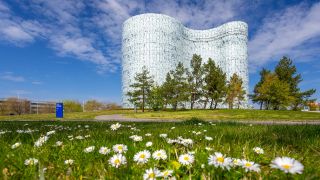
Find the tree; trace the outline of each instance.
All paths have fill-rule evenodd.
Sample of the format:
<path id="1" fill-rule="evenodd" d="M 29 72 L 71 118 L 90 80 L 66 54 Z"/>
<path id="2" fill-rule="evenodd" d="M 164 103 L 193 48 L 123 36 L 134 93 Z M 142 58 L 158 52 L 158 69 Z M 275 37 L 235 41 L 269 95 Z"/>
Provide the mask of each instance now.
<path id="1" fill-rule="evenodd" d="M 64 100 L 63 102 L 64 108 L 64 112 L 82 112 L 83 110 L 80 102 L 73 100 Z"/>
<path id="2" fill-rule="evenodd" d="M 162 88 L 164 88 L 161 86 L 153 86 L 151 90 L 149 96 L 147 103 L 148 103 L 149 108 L 155 111 L 157 111 L 163 108 L 164 104 L 163 94 L 164 92 Z"/>
<path id="3" fill-rule="evenodd" d="M 97 111 L 102 109 L 104 105 L 102 105 L 104 104 L 95 100 L 88 100 L 90 101 L 86 101 L 86 103 L 84 105 L 84 110 L 87 111 Z"/>
<path id="4" fill-rule="evenodd" d="M 294 66 L 292 60 L 284 56 L 279 62 L 275 69 L 275 72 L 281 82 L 282 81 L 288 83 L 289 85 L 290 96 L 294 97 L 293 98 L 292 105 L 291 103 L 292 109 L 296 110 L 307 101 L 309 100 L 309 98 L 317 91 L 314 89 L 312 89 L 302 92 L 298 86 L 301 81 L 302 81 L 302 77 L 301 74 L 297 74 L 297 70 L 295 64 Z"/>
<path id="5" fill-rule="evenodd" d="M 134 104 L 134 105 L 142 108 L 142 112 L 144 112 L 146 102 L 152 87 L 153 87 L 154 82 L 153 77 L 149 75 L 150 73 L 146 68 L 145 66 L 142 67 L 142 71 L 141 73 L 137 73 L 135 77 L 134 76 L 135 82 L 129 86 L 134 90 L 127 92 L 127 96 L 129 96 L 129 101 Z"/>
<path id="6" fill-rule="evenodd" d="M 191 69 L 191 72 L 188 72 L 188 76 L 189 92 L 191 96 L 190 97 L 190 104 L 192 110 L 194 107 L 195 102 L 201 98 L 201 91 L 203 84 L 203 69 L 201 65 L 202 61 L 202 59 L 200 55 L 194 54 L 191 61 L 190 65 Z"/>
<path id="7" fill-rule="evenodd" d="M 226 75 L 222 70 L 220 67 L 216 66 L 215 62 L 210 58 L 209 58 L 208 62 L 204 65 L 204 69 L 205 73 L 204 78 L 205 83 L 204 88 L 206 93 L 206 97 L 211 99 L 210 108 L 211 110 L 214 103 L 214 109 L 216 109 L 218 104 L 218 103 L 222 102 L 224 97 L 225 97 L 227 88 L 226 83 Z"/>
<path id="8" fill-rule="evenodd" d="M 270 74 L 271 72 L 271 71 L 264 68 L 260 71 L 260 80 L 255 86 L 253 92 L 253 93 L 255 93 L 250 96 L 253 102 L 255 103 L 259 103 L 260 105 L 260 110 L 262 110 L 263 104 L 267 101 L 262 94 L 260 94 L 258 90 L 264 82 L 266 77 L 266 75 Z"/>
<path id="9" fill-rule="evenodd" d="M 245 91 L 242 86 L 243 82 L 241 78 L 236 74 L 234 73 L 230 79 L 230 80 L 227 86 L 226 99 L 227 104 L 228 102 L 229 109 L 233 109 L 234 103 L 235 102 L 237 101 L 238 103 L 238 108 L 240 108 L 241 102 L 244 99 Z"/>
<path id="10" fill-rule="evenodd" d="M 172 69 L 168 74 L 167 72 L 166 80 L 163 84 L 163 90 L 165 94 L 164 99 L 165 97 L 165 104 L 170 104 L 175 111 L 179 105 L 183 106 L 183 102 L 187 101 L 189 96 L 188 89 L 188 83 L 186 75 L 187 70 L 186 70 L 181 62 L 179 62 L 174 71 Z"/>
<path id="11" fill-rule="evenodd" d="M 9 114 L 19 114 L 17 115 L 25 114 L 30 112 L 30 101 L 24 99 L 20 99 L 13 97 L 12 98 L 8 98 L 4 103 Z"/>

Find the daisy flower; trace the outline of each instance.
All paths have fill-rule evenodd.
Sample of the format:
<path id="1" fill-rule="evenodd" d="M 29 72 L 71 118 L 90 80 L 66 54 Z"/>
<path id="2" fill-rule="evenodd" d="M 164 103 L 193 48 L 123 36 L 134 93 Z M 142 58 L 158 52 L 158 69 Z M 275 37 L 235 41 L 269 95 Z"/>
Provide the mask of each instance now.
<path id="1" fill-rule="evenodd" d="M 233 166 L 241 166 L 242 164 L 242 163 L 241 159 L 234 158 L 232 161 Z"/>
<path id="2" fill-rule="evenodd" d="M 113 166 L 114 167 L 118 168 L 120 165 L 125 164 L 126 164 L 126 160 L 125 156 L 124 156 L 121 154 L 115 154 L 117 155 L 113 155 L 109 160 L 109 164 Z"/>
<path id="3" fill-rule="evenodd" d="M 214 140 L 213 139 L 212 137 L 206 136 L 205 135 L 205 140 L 210 141 Z"/>
<path id="4" fill-rule="evenodd" d="M 157 177 L 161 177 L 161 172 L 156 168 L 151 168 L 146 170 L 144 176 L 143 174 L 143 179 L 146 180 L 156 180 Z"/>
<path id="5" fill-rule="evenodd" d="M 264 154 L 264 150 L 262 148 L 258 147 L 254 147 L 253 150 L 255 153 L 260 154 Z"/>
<path id="6" fill-rule="evenodd" d="M 121 124 L 117 123 L 115 124 L 113 124 L 110 126 L 111 130 L 116 131 L 114 130 L 118 130 L 121 126 Z"/>
<path id="7" fill-rule="evenodd" d="M 182 154 L 184 155 L 180 155 L 178 161 L 179 159 L 179 162 L 183 165 L 189 165 L 193 163 L 194 161 L 194 156 L 190 154 Z"/>
<path id="8" fill-rule="evenodd" d="M 224 155 L 223 154 L 219 152 L 215 152 L 214 155 L 210 155 L 208 159 L 208 164 L 210 165 L 214 165 L 216 167 L 221 167 L 223 169 L 228 169 L 229 171 L 231 164 L 232 166 L 232 159 L 228 157 L 224 157 L 226 156 Z"/>
<path id="9" fill-rule="evenodd" d="M 142 138 L 142 136 L 134 135 L 133 135 L 128 138 L 130 138 L 134 141 L 136 142 L 144 140 Z"/>
<path id="10" fill-rule="evenodd" d="M 63 142 L 59 141 L 58 141 L 54 144 L 57 146 L 62 146 Z"/>
<path id="11" fill-rule="evenodd" d="M 161 174 L 161 175 L 163 178 L 167 178 L 172 176 L 173 170 L 164 170 Z"/>
<path id="12" fill-rule="evenodd" d="M 89 153 L 93 151 L 94 151 L 95 147 L 96 146 L 90 146 L 84 149 L 85 154 L 86 153 Z"/>
<path id="13" fill-rule="evenodd" d="M 152 136 L 152 134 L 150 133 L 146 133 L 145 136 Z"/>
<path id="14" fill-rule="evenodd" d="M 149 151 L 147 150 L 143 150 L 145 151 L 141 151 L 135 154 L 134 157 L 134 161 L 138 163 L 139 164 L 143 164 L 147 163 L 149 158 L 150 158 L 151 155 Z"/>
<path id="15" fill-rule="evenodd" d="M 48 136 L 42 136 L 35 142 L 34 146 L 37 147 L 39 147 L 43 145 L 49 138 Z"/>
<path id="16" fill-rule="evenodd" d="M 105 155 L 110 153 L 110 149 L 106 147 L 102 147 L 99 149 L 99 153 Z"/>
<path id="17" fill-rule="evenodd" d="M 167 134 L 159 134 L 159 137 L 166 138 L 167 136 Z"/>
<path id="18" fill-rule="evenodd" d="M 66 161 L 65 159 L 64 164 L 68 165 L 72 165 L 74 162 L 74 160 L 70 159 L 67 160 Z"/>
<path id="19" fill-rule="evenodd" d="M 26 165 L 30 165 L 30 166 L 38 164 L 38 159 L 32 158 L 28 158 L 30 159 L 26 159 L 24 163 Z"/>
<path id="20" fill-rule="evenodd" d="M 159 159 L 166 160 L 167 159 L 167 155 L 165 150 L 161 149 L 156 151 L 152 154 L 152 157 L 156 160 L 161 160 Z"/>
<path id="21" fill-rule="evenodd" d="M 272 162 L 270 166 L 273 168 L 279 169 L 285 172 L 286 173 L 297 174 L 295 173 L 302 174 L 304 167 L 299 161 L 298 161 L 292 158 L 288 157 L 276 157 Z"/>
<path id="22" fill-rule="evenodd" d="M 113 151 L 117 153 L 124 153 L 128 150 L 126 145 L 121 144 L 117 144 L 113 146 Z"/>
<path id="23" fill-rule="evenodd" d="M 246 172 L 251 171 L 260 172 L 260 165 L 250 161 L 244 160 L 242 160 L 241 163 L 242 167 L 244 168 Z"/>
<path id="24" fill-rule="evenodd" d="M 10 147 L 13 149 L 14 149 L 18 148 L 21 144 L 21 142 L 18 142 L 14 144 Z"/>
<path id="25" fill-rule="evenodd" d="M 149 142 L 146 143 L 146 147 L 150 147 L 154 144 L 153 143 L 149 141 Z"/>

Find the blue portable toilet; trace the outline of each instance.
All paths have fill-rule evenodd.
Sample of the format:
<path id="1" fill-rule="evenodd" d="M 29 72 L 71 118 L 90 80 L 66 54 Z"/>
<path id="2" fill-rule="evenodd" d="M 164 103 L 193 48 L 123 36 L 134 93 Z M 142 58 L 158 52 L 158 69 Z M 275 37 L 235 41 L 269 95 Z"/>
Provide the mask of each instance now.
<path id="1" fill-rule="evenodd" d="M 63 109 L 63 103 L 56 103 L 56 118 L 63 118 L 63 111 L 64 107 Z"/>

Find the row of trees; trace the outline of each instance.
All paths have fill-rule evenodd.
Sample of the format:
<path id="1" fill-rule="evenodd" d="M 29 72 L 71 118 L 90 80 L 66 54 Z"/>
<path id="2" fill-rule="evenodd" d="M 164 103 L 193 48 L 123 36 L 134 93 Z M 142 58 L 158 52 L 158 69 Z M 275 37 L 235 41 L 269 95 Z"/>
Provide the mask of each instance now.
<path id="1" fill-rule="evenodd" d="M 82 111 L 88 112 L 105 110 L 118 109 L 119 109 L 122 107 L 115 103 L 106 103 L 95 100 L 89 100 L 82 104 L 78 101 L 72 100 L 65 100 L 63 101 L 64 107 L 64 111 L 67 112 L 84 112 Z"/>
<path id="2" fill-rule="evenodd" d="M 13 114 L 18 114 L 18 115 L 30 113 L 30 101 L 29 101 L 25 99 L 19 99 L 14 97 L 10 97 L 12 98 L 9 98 L 0 102 L 0 115 L 4 115 L 9 114 L 7 115 Z"/>
<path id="3" fill-rule="evenodd" d="M 268 70 L 263 68 L 260 73 L 260 80 L 255 86 L 253 94 L 251 96 L 253 102 L 259 104 L 261 109 L 272 109 L 276 110 L 283 109 L 290 109 L 297 110 L 310 103 L 315 101 L 315 99 L 309 99 L 316 91 L 315 89 L 311 89 L 306 91 L 301 91 L 298 85 L 302 80 L 301 74 L 298 74 L 296 67 L 292 62 L 292 60 L 284 56 L 279 62 L 273 71 Z"/>
<path id="4" fill-rule="evenodd" d="M 209 103 L 209 109 L 216 109 L 218 104 L 225 101 L 231 110 L 235 104 L 239 108 L 243 99 L 245 98 L 245 91 L 243 88 L 243 81 L 237 74 L 233 74 L 229 81 L 227 82 L 226 74 L 223 71 L 210 57 L 207 62 L 203 64 L 201 56 L 194 54 L 190 63 L 190 70 L 184 67 L 180 61 L 175 69 L 168 72 L 165 79 L 164 83 L 160 85 L 155 84 L 153 78 L 145 67 L 142 68 L 142 72 L 136 74 L 134 83 L 130 85 L 131 91 L 127 92 L 128 100 L 134 105 L 141 108 L 144 113 L 145 107 L 155 110 L 163 109 L 169 106 L 175 110 L 179 107 L 186 108 L 187 101 L 190 105 L 192 110 L 196 104 L 202 105 L 203 110 L 207 108 Z"/>

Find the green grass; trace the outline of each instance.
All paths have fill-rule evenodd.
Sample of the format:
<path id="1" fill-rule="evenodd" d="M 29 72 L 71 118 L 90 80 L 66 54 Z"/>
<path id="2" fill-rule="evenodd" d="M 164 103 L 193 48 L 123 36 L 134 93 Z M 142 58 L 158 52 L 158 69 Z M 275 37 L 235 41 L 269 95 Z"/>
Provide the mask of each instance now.
<path id="1" fill-rule="evenodd" d="M 178 119 L 185 120 L 194 117 L 206 120 L 251 120 L 255 121 L 264 120 L 276 120 L 283 121 L 287 120 L 291 121 L 298 120 L 320 120 L 320 113 L 312 112 L 290 111 L 284 111 L 262 110 L 232 110 L 224 109 L 222 110 L 195 110 L 173 111 L 162 111 L 156 112 L 150 111 L 134 113 L 133 110 L 114 110 L 91 112 L 65 113 L 63 120 L 90 120 L 99 115 L 122 114 L 128 117 L 133 118 L 163 119 Z M 31 115 L 0 116 L 0 120 L 56 120 L 55 114 L 29 114 Z"/>
<path id="2" fill-rule="evenodd" d="M 174 175 L 178 179 L 204 179 L 260 179 L 320 179 L 320 126 L 303 125 L 299 126 L 291 126 L 279 125 L 275 126 L 249 125 L 244 125 L 233 123 L 223 123 L 211 124 L 193 119 L 194 120 L 182 123 L 122 123 L 122 127 L 116 131 L 109 130 L 112 123 L 100 122 L 34 122 L 16 122 L 12 121 L 0 122 L 0 132 L 7 131 L 0 135 L 0 168 L 2 172 L 0 179 L 35 179 L 42 177 L 49 179 L 138 179 L 142 179 L 145 170 L 151 167 L 156 167 L 162 170 L 168 168 L 174 170 Z M 261 165 L 261 173 L 251 172 L 247 173 L 240 167 L 235 167 L 228 171 L 208 165 L 208 156 L 215 152 L 220 152 L 234 158 L 244 158 L 255 162 Z M 294 175 L 286 174 L 278 170 L 270 168 L 269 164 L 276 156 L 289 156 L 301 162 L 305 167 L 302 175 Z M 102 145 L 112 149 L 113 145 L 121 143 L 128 145 L 128 151 L 125 155 L 128 163 L 117 169 L 109 165 L 108 160 L 114 153 L 102 155 L 97 152 Z M 137 165 L 133 160 L 133 154 L 146 149 L 152 152 L 159 149 L 165 149 L 168 155 L 168 159 L 164 161 L 149 160 L 147 164 Z M 191 138 L 194 142 L 193 146 L 189 147 L 168 144 L 165 139 L 158 136 L 162 133 L 167 133 L 168 137 L 173 139 L 178 137 Z M 189 151 L 195 151 L 195 163 L 190 167 L 180 166 L 177 162 L 176 154 L 180 155 Z M 49 136 L 49 140 L 42 147 L 34 148 L 34 142 L 41 136 L 52 130 L 56 130 L 55 134 Z M 25 166 L 23 161 L 32 157 L 39 159 L 39 164 L 32 166 Z M 134 143 L 129 137 L 134 134 L 143 136 L 143 141 Z M 265 153 L 261 155 L 255 154 L 252 149 L 257 146 L 263 148 Z M 95 152 L 84 154 L 83 150 L 89 146 L 96 146 Z M 90 137 L 80 140 L 67 138 L 71 135 L 72 137 L 90 135 Z M 74 164 L 70 166 L 63 164 L 66 159 L 74 159 Z M 17 133 L 16 130 L 29 130 L 37 130 L 32 133 Z M 11 145 L 17 142 L 22 142 L 21 146 L 15 149 L 11 149 Z M 56 141 L 63 141 L 63 147 L 54 146 Z M 146 141 L 153 141 L 153 146 L 145 147 Z M 213 137 L 212 141 L 204 140 L 205 136 Z M 207 151 L 205 147 L 213 148 L 213 151 Z M 152 133 L 150 137 L 145 136 L 146 133 Z M 191 131 L 202 132 L 197 135 Z M 45 173 L 41 170 L 46 167 Z M 198 126 L 199 121 L 203 124 Z M 89 124 L 89 128 L 84 127 Z M 204 169 L 200 166 L 204 164 Z"/>

